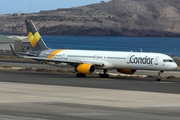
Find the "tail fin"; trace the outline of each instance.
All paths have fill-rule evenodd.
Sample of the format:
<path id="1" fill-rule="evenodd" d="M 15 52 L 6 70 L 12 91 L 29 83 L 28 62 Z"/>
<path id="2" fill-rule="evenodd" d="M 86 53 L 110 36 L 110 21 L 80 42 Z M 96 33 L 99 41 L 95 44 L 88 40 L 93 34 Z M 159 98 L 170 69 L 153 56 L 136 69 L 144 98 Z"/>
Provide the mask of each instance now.
<path id="1" fill-rule="evenodd" d="M 30 43 L 31 47 L 31 50 L 34 51 L 45 50 L 49 48 L 47 47 L 39 33 L 31 20 L 25 20 L 26 27 L 27 29 L 28 39 Z"/>

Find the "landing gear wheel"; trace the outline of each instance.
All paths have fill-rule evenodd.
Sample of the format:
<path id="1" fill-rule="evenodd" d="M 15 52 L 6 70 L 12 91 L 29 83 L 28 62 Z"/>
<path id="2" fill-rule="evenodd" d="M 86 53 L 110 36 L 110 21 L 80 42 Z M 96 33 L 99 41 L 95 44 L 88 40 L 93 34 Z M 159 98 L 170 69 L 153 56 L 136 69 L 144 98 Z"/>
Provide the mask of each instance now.
<path id="1" fill-rule="evenodd" d="M 109 78 L 109 74 L 99 74 L 99 77 L 102 78 Z"/>
<path id="2" fill-rule="evenodd" d="M 161 77 L 157 78 L 156 77 L 156 81 L 161 81 Z"/>
<path id="3" fill-rule="evenodd" d="M 77 73 L 76 76 L 76 77 L 81 78 L 87 77 L 86 76 L 86 74 Z"/>
<path id="4" fill-rule="evenodd" d="M 99 75 L 100 78 L 109 78 L 109 74 L 106 74 L 108 70 L 104 69 L 106 70 L 103 70 L 103 75 L 102 73 L 100 74 Z"/>
<path id="5" fill-rule="evenodd" d="M 157 81 L 161 81 L 161 77 L 162 79 L 161 74 L 162 73 L 165 71 L 160 71 L 159 70 L 158 75 L 155 80 Z"/>

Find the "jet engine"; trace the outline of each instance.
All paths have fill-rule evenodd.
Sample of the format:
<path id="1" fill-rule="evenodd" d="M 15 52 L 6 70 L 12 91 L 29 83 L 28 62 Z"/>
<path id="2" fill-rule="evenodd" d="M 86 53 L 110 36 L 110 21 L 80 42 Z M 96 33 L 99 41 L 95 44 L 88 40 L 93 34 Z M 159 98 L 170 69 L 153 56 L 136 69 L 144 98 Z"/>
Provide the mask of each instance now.
<path id="1" fill-rule="evenodd" d="M 77 66 L 75 70 L 80 73 L 83 74 L 90 74 L 94 72 L 96 68 L 95 67 L 94 65 L 90 64 L 81 64 Z"/>
<path id="2" fill-rule="evenodd" d="M 133 74 L 138 70 L 130 69 L 117 69 L 118 72 L 125 74 Z"/>

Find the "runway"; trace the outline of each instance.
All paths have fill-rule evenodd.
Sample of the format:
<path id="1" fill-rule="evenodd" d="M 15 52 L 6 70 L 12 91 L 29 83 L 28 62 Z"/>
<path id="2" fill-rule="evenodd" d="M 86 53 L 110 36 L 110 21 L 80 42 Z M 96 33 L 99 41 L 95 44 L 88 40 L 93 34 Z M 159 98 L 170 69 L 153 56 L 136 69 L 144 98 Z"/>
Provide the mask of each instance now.
<path id="1" fill-rule="evenodd" d="M 158 82 L 154 81 L 154 79 L 120 77 L 103 78 L 99 78 L 95 75 L 90 75 L 85 78 L 75 78 L 75 74 L 67 74 L 47 73 L 33 72 L 11 71 L 0 71 L 0 120 L 58 120 L 62 119 L 79 120 L 120 120 L 118 119 L 132 120 L 136 119 L 141 120 L 163 120 L 179 120 L 180 114 L 180 80 L 163 80 L 162 82 Z"/>

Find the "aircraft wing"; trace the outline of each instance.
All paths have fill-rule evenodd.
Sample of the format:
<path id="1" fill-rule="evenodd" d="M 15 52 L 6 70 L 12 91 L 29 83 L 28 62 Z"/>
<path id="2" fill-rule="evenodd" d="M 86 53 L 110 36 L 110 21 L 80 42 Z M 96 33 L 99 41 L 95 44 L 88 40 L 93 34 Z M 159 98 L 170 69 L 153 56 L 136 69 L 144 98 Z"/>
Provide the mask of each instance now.
<path id="1" fill-rule="evenodd" d="M 22 58 L 26 58 L 33 59 L 39 61 L 48 62 L 52 62 L 63 63 L 61 62 L 66 63 L 67 63 L 71 65 L 76 65 L 84 63 L 88 63 L 98 66 L 104 66 L 104 62 L 95 60 L 82 61 L 78 60 L 65 60 L 59 59 L 49 58 L 39 57 L 35 57 L 37 56 L 33 54 L 19 53 L 22 55 L 20 55 L 14 51 L 11 45 L 10 46 L 10 47 L 12 51 L 13 54 L 18 57 Z"/>
<path id="2" fill-rule="evenodd" d="M 24 56 L 23 57 L 23 58 L 27 58 L 32 59 L 39 61 L 52 62 L 57 62 L 62 63 L 60 62 L 67 63 L 72 65 L 76 65 L 84 63 L 88 63 L 98 66 L 104 66 L 104 62 L 99 61 L 95 60 L 93 60 L 89 61 L 91 60 L 85 61 L 81 60 L 83 61 L 75 60 L 66 60 L 56 59 L 50 58 L 38 57 Z"/>

